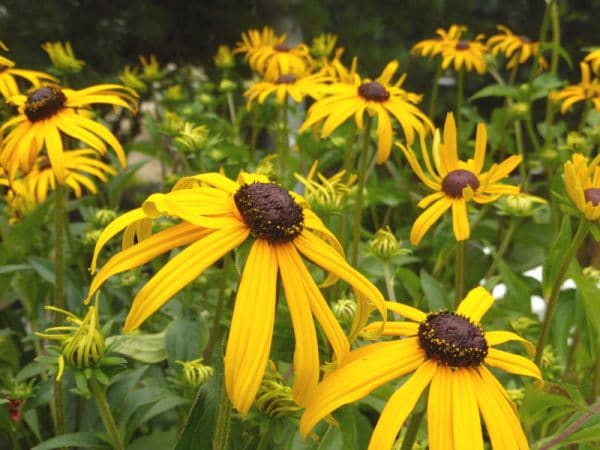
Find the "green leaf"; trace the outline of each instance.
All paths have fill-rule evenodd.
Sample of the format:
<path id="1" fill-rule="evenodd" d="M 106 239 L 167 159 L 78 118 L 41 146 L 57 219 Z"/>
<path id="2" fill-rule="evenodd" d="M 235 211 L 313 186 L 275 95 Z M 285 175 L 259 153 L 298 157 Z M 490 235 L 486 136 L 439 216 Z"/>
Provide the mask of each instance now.
<path id="1" fill-rule="evenodd" d="M 576 295 L 577 302 L 583 306 L 588 321 L 592 326 L 595 332 L 597 343 L 600 347 L 600 314 L 598 314 L 598 299 L 600 296 L 600 290 L 593 281 L 586 278 L 582 273 L 578 264 L 574 264 L 569 274 L 577 286 Z"/>
<path id="2" fill-rule="evenodd" d="M 27 258 L 27 260 L 30 265 L 38 274 L 41 278 L 50 283 L 54 285 L 55 277 L 55 271 L 53 262 L 46 258 L 36 257 L 32 256 Z"/>
<path id="3" fill-rule="evenodd" d="M 0 274 L 9 273 L 17 271 L 27 270 L 31 270 L 33 268 L 29 265 L 23 264 L 8 264 L 10 265 L 5 265 L 0 267 Z"/>
<path id="4" fill-rule="evenodd" d="M 97 437 L 96 433 L 90 432 L 78 432 L 76 433 L 71 433 L 65 434 L 51 438 L 43 442 L 32 448 L 32 450 L 46 450 L 64 447 L 98 448 L 110 448 Z"/>
<path id="5" fill-rule="evenodd" d="M 165 341 L 165 346 L 170 367 L 174 365 L 175 360 L 187 361 L 197 359 L 201 354 L 201 350 L 206 346 L 208 339 L 208 327 L 203 318 L 200 316 L 194 321 L 187 319 L 177 319 L 171 322 L 166 330 Z"/>
<path id="6" fill-rule="evenodd" d="M 154 334 L 128 335 L 112 336 L 106 339 L 106 343 L 111 346 L 111 350 L 129 357 L 144 363 L 153 364 L 164 360 L 167 356 L 165 345 L 165 331 Z"/>
<path id="7" fill-rule="evenodd" d="M 573 67 L 573 63 L 569 55 L 565 49 L 559 45 L 553 42 L 545 42 L 540 45 L 538 52 L 540 54 L 548 50 L 552 51 L 556 51 L 567 63 L 570 69 Z"/>
<path id="8" fill-rule="evenodd" d="M 421 287 L 424 293 L 430 311 L 438 311 L 444 309 L 452 309 L 452 303 L 443 286 L 423 269 L 420 272 Z"/>
<path id="9" fill-rule="evenodd" d="M 507 288 L 505 299 L 505 301 L 510 302 L 510 307 L 524 315 L 529 313 L 531 309 L 530 302 L 532 291 L 524 280 L 518 275 L 514 273 L 504 261 L 500 261 L 498 266 L 500 274 Z"/>
<path id="10" fill-rule="evenodd" d="M 515 98 L 519 95 L 518 87 L 507 85 L 496 84 L 485 87 L 470 97 L 469 101 L 475 100 L 480 98 L 491 97 L 508 97 Z"/>
<path id="11" fill-rule="evenodd" d="M 571 226 L 571 221 L 569 216 L 564 216 L 559 233 L 557 237 L 551 246 L 543 265 L 542 276 L 542 289 L 543 297 L 548 298 L 553 284 L 557 277 L 567 249 L 571 242 L 572 237 Z"/>

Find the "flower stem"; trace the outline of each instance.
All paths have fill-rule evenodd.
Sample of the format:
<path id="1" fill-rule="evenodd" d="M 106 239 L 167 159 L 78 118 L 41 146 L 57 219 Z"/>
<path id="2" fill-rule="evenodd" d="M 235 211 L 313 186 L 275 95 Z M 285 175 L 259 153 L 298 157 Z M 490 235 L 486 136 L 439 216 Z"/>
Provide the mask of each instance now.
<path id="1" fill-rule="evenodd" d="M 425 410 L 423 409 L 414 413 L 411 418 L 409 422 L 407 430 L 400 450 L 412 450 L 417 437 L 419 428 L 422 420 L 425 414 Z"/>
<path id="2" fill-rule="evenodd" d="M 518 218 L 512 217 L 508 227 L 505 233 L 502 241 L 499 246 L 495 256 L 490 266 L 483 279 L 487 279 L 493 275 L 494 275 L 498 265 L 509 245 L 520 221 L 519 222 Z"/>
<path id="3" fill-rule="evenodd" d="M 465 241 L 457 241 L 456 245 L 455 256 L 456 260 L 455 275 L 455 306 L 457 307 L 460 302 L 462 298 L 464 287 L 464 261 Z"/>
<path id="4" fill-rule="evenodd" d="M 560 289 L 564 281 L 570 262 L 581 245 L 586 235 L 589 228 L 589 224 L 586 219 L 582 218 L 570 245 L 567 249 L 563 258 L 557 275 L 552 286 L 547 303 L 546 312 L 542 324 L 536 348 L 535 362 L 538 366 L 541 361 L 543 351 L 548 335 L 553 316 L 553 314 L 560 291 Z"/>
<path id="5" fill-rule="evenodd" d="M 217 305 L 215 310 L 209 338 L 204 354 L 204 359 L 207 365 L 211 361 L 213 349 L 219 335 L 220 327 L 220 321 L 225 299 L 225 289 L 227 285 L 227 277 L 231 261 L 230 255 L 225 255 L 223 259 L 224 260 L 218 293 Z"/>
<path id="6" fill-rule="evenodd" d="M 434 76 L 432 90 L 432 94 L 430 100 L 428 111 L 428 115 L 431 120 L 435 119 L 434 118 L 436 103 L 438 95 L 439 87 L 439 81 L 442 72 L 441 63 L 438 67 Z"/>
<path id="7" fill-rule="evenodd" d="M 231 404 L 225 386 L 225 379 L 224 375 L 221 375 L 221 387 L 219 395 L 219 403 L 217 413 L 217 417 L 213 441 L 213 450 L 226 450 L 229 437 L 231 417 Z"/>
<path id="8" fill-rule="evenodd" d="M 517 153 L 523 157 L 523 161 L 525 161 L 525 155 L 523 143 L 523 137 L 521 124 L 521 120 L 515 120 L 514 122 L 515 136 L 517 149 Z M 527 177 L 525 164 L 519 164 L 519 172 L 522 186 L 523 190 L 527 191 Z"/>
<path id="9" fill-rule="evenodd" d="M 354 208 L 354 220 L 352 232 L 352 245 L 351 264 L 356 267 L 358 262 L 362 213 L 364 197 L 364 189 L 366 184 L 369 155 L 370 140 L 370 136 L 372 120 L 371 116 L 367 113 L 364 120 L 363 137 L 362 147 L 360 153 L 360 158 L 357 185 L 357 190 Z"/>
<path id="10" fill-rule="evenodd" d="M 462 112 L 464 89 L 464 70 L 460 69 L 457 75 L 457 91 L 456 122 L 457 136 L 459 140 L 461 129 L 462 119 L 461 110 Z"/>
<path id="11" fill-rule="evenodd" d="M 112 440 L 114 448 L 118 450 L 124 450 L 125 448 L 121 440 L 118 428 L 116 424 L 107 400 L 105 389 L 100 385 L 96 379 L 92 377 L 89 381 L 90 388 L 95 400 L 97 408 L 106 429 Z"/>
<path id="12" fill-rule="evenodd" d="M 387 292 L 389 300 L 396 301 L 394 289 L 394 279 L 392 275 L 390 269 L 389 260 L 386 259 L 383 264 L 384 272 L 384 278 Z"/>
<path id="13" fill-rule="evenodd" d="M 550 16 L 552 31 L 552 42 L 554 45 L 552 49 L 550 68 L 550 72 L 553 76 L 557 74 L 557 70 L 559 58 L 560 34 L 560 26 L 558 14 L 558 8 L 557 1 L 553 0 L 548 6 L 550 9 Z M 552 125 L 554 114 L 552 101 L 549 96 L 546 103 L 545 128 L 545 146 L 549 147 L 552 135 Z"/>
<path id="14" fill-rule="evenodd" d="M 286 95 L 282 104 L 279 108 L 280 109 L 279 136 L 279 152 L 280 172 L 279 176 L 281 181 L 283 181 L 285 177 L 285 172 L 286 160 L 289 156 L 289 147 L 288 124 L 288 99 Z"/>
<path id="15" fill-rule="evenodd" d="M 596 414 L 600 413 L 600 398 L 589 408 L 589 411 L 585 413 L 575 421 L 562 432 L 557 436 L 544 444 L 539 450 L 549 450 L 559 443 L 565 440 L 586 424 L 589 420 L 593 418 Z"/>

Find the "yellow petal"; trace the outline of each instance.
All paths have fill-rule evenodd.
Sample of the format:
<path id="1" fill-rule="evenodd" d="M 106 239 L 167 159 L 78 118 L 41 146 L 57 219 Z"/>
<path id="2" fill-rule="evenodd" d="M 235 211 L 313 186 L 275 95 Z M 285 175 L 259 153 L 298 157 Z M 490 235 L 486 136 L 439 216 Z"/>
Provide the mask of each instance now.
<path id="1" fill-rule="evenodd" d="M 345 364 L 330 373 L 317 387 L 308 401 L 300 423 L 301 436 L 306 436 L 320 420 L 342 405 L 352 402 L 364 397 L 378 387 L 414 370 L 424 362 L 424 355 L 416 338 L 397 341 L 383 342 L 368 345 L 359 350 L 360 358 L 353 358 L 354 351 L 349 354 Z"/>
<path id="2" fill-rule="evenodd" d="M 455 120 L 452 112 L 449 112 L 446 117 L 443 133 L 443 148 L 440 156 L 442 165 L 445 166 L 446 171 L 449 172 L 457 169 L 458 164 L 457 141 L 457 137 Z"/>
<path id="3" fill-rule="evenodd" d="M 469 239 L 470 235 L 470 228 L 465 200 L 461 198 L 462 199 L 456 199 L 452 201 L 452 215 L 453 229 L 455 237 L 457 241 L 463 241 Z"/>
<path id="4" fill-rule="evenodd" d="M 416 322 L 420 322 L 426 318 L 427 314 L 414 307 L 398 302 L 387 301 L 386 304 L 388 310 L 398 314 L 408 319 L 412 320 Z"/>
<path id="5" fill-rule="evenodd" d="M 265 371 L 270 351 L 275 315 L 278 265 L 275 251 L 266 241 L 259 239 L 253 243 L 243 271 L 235 302 L 226 351 L 224 367 L 227 392 L 233 405 L 244 417 L 253 403 Z"/>
<path id="6" fill-rule="evenodd" d="M 418 245 L 426 233 L 431 227 L 441 216 L 445 212 L 449 209 L 452 204 L 452 200 L 448 197 L 444 197 L 426 209 L 414 222 L 410 234 L 410 240 L 413 245 Z"/>
<path id="7" fill-rule="evenodd" d="M 378 112 L 378 124 L 377 128 L 378 144 L 376 159 L 376 164 L 381 164 L 387 160 L 391 152 L 392 140 L 392 125 L 387 111 L 379 105 Z"/>
<path id="8" fill-rule="evenodd" d="M 415 336 L 418 332 L 419 324 L 414 322 L 406 322 L 389 321 L 385 322 L 373 322 L 369 324 L 361 330 L 361 335 L 363 338 L 370 339 L 380 333 L 382 336 Z"/>
<path id="9" fill-rule="evenodd" d="M 204 271 L 208 267 L 230 251 L 238 246 L 248 237 L 249 232 L 245 226 L 241 227 L 221 229 L 194 243 L 176 255 L 153 276 L 140 291 L 135 298 L 125 322 L 124 330 L 129 331 L 139 327 L 143 321 L 157 310 L 174 295 Z"/>
<path id="10" fill-rule="evenodd" d="M 458 368 L 453 372 L 451 377 L 452 385 L 452 410 L 453 426 L 454 446 L 458 449 L 462 449 L 483 450 L 483 440 L 477 404 L 476 392 L 474 390 L 469 373 L 473 369 L 462 369 Z"/>
<path id="11" fill-rule="evenodd" d="M 495 348 L 489 348 L 485 363 L 491 366 L 499 368 L 507 372 L 522 375 L 533 377 L 541 381 L 541 373 L 538 367 L 530 360 L 519 355 L 515 355 Z"/>
<path id="12" fill-rule="evenodd" d="M 430 450 L 454 450 L 453 427 L 453 423 L 454 417 L 452 403 L 452 370 L 447 366 L 439 365 L 431 381 L 429 389 L 427 411 L 428 433 L 429 444 Z"/>
<path id="13" fill-rule="evenodd" d="M 494 303 L 494 297 L 484 288 L 479 286 L 469 291 L 466 297 L 462 300 L 457 309 L 456 313 L 469 318 L 473 322 L 477 324 L 479 323 L 485 314 Z"/>
<path id="14" fill-rule="evenodd" d="M 473 172 L 476 176 L 480 174 L 484 164 L 486 148 L 487 140 L 487 132 L 485 124 L 479 123 L 477 127 L 475 145 L 475 153 L 473 163 Z"/>
<path id="15" fill-rule="evenodd" d="M 494 346 L 502 344 L 506 342 L 513 341 L 517 341 L 523 344 L 527 350 L 528 354 L 531 356 L 535 356 L 535 346 L 529 341 L 521 337 L 514 333 L 506 331 L 490 331 L 485 333 L 485 338 L 489 346 Z"/>

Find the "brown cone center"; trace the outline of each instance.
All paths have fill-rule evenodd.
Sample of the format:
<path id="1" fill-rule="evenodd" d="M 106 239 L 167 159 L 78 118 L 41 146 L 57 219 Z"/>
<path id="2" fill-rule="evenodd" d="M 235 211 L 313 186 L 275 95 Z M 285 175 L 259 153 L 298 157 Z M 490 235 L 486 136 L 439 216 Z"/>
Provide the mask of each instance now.
<path id="1" fill-rule="evenodd" d="M 276 50 L 280 52 L 288 52 L 290 51 L 290 47 L 283 43 L 279 44 L 278 43 L 275 47 Z"/>
<path id="2" fill-rule="evenodd" d="M 586 202 L 591 202 L 593 206 L 596 206 L 600 204 L 600 188 L 589 188 L 584 190 L 584 194 Z"/>
<path id="3" fill-rule="evenodd" d="M 389 99 L 390 95 L 386 88 L 379 83 L 375 81 L 372 81 L 361 84 L 358 89 L 358 94 L 365 99 L 371 101 L 381 102 L 385 101 Z"/>
<path id="4" fill-rule="evenodd" d="M 519 38 L 520 39 L 522 43 L 528 44 L 532 42 L 530 37 L 529 37 L 525 35 L 520 35 Z"/>
<path id="5" fill-rule="evenodd" d="M 465 50 L 469 49 L 470 46 L 469 41 L 465 40 L 460 40 L 456 45 L 456 49 L 459 50 Z"/>
<path id="6" fill-rule="evenodd" d="M 464 317 L 450 312 L 431 313 L 419 324 L 418 337 L 420 345 L 424 350 L 428 358 L 436 361 L 441 364 L 453 367 L 474 367 L 482 364 L 488 352 L 488 346 L 482 329 L 474 324 Z"/>
<path id="7" fill-rule="evenodd" d="M 479 181 L 475 175 L 471 172 L 463 169 L 458 169 L 448 173 L 442 182 L 442 190 L 449 196 L 455 198 L 461 198 L 463 189 L 468 186 L 469 186 L 475 191 L 480 185 Z"/>
<path id="8" fill-rule="evenodd" d="M 24 112 L 30 121 L 34 122 L 52 117 L 63 108 L 66 101 L 66 97 L 58 85 L 49 85 L 36 89 L 27 99 L 24 106 Z"/>
<path id="9" fill-rule="evenodd" d="M 290 242 L 302 232 L 304 220 L 302 209 L 287 191 L 276 184 L 255 182 L 251 184 L 244 185 L 235 193 L 234 198 L 237 207 L 244 221 L 255 237 L 267 240 L 270 243 L 277 243 Z"/>
<path id="10" fill-rule="evenodd" d="M 276 82 L 276 84 L 291 84 L 296 83 L 297 79 L 296 75 L 290 74 L 286 74 L 279 76 L 279 77 Z"/>

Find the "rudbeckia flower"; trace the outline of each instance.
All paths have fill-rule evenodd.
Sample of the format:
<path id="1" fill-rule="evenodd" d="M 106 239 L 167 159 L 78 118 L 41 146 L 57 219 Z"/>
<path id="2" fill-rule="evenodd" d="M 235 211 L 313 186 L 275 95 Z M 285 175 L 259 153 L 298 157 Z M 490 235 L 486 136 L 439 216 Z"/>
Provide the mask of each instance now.
<path id="1" fill-rule="evenodd" d="M 441 66 L 443 70 L 452 66 L 456 72 L 460 71 L 464 68 L 468 72 L 475 70 L 477 73 L 482 74 L 486 72 L 486 62 L 485 60 L 486 46 L 480 41 L 485 37 L 480 34 L 473 40 L 466 40 L 462 39 L 457 41 L 454 45 L 445 45 L 441 50 L 442 62 Z"/>
<path id="2" fill-rule="evenodd" d="M 276 78 L 282 75 L 289 74 L 300 75 L 311 70 L 314 65 L 314 61 L 310 55 L 310 50 L 306 44 L 299 44 L 295 46 L 290 46 L 283 42 L 276 45 L 268 45 L 260 47 L 251 53 L 248 58 L 250 67 L 255 71 L 267 77 Z"/>
<path id="3" fill-rule="evenodd" d="M 126 165 L 125 153 L 121 145 L 114 135 L 105 127 L 87 116 L 87 107 L 92 104 L 101 103 L 123 107 L 135 112 L 136 104 L 134 91 L 121 85 L 109 84 L 98 85 L 79 90 L 66 89 L 54 84 L 50 84 L 34 90 L 29 96 L 19 95 L 11 98 L 10 102 L 19 107 L 19 115 L 9 120 L 0 127 L 1 132 L 10 131 L 6 137 L 0 156 L 0 163 L 8 170 L 11 180 L 19 169 L 24 173 L 28 173 L 40 152 L 44 147 L 59 184 L 65 184 L 67 170 L 63 161 L 63 140 L 61 134 L 69 136 L 81 141 L 103 155 L 107 152 L 105 141 L 113 148 L 122 166 Z"/>
<path id="4" fill-rule="evenodd" d="M 71 45 L 68 41 L 65 43 L 58 41 L 56 42 L 47 42 L 42 45 L 42 49 L 47 53 L 53 66 L 60 72 L 69 74 L 70 73 L 76 73 L 81 71 L 85 64 L 85 62 L 76 58 Z"/>
<path id="5" fill-rule="evenodd" d="M 313 98 L 318 98 L 321 88 L 328 79 L 324 74 L 320 73 L 311 74 L 307 72 L 299 75 L 291 74 L 282 74 L 277 77 L 265 76 L 263 80 L 258 81 L 250 86 L 244 94 L 247 99 L 247 109 L 251 109 L 252 102 L 256 100 L 261 105 L 269 95 L 274 94 L 278 104 L 283 104 L 289 96 L 295 101 L 299 103 L 308 95 Z"/>
<path id="6" fill-rule="evenodd" d="M 7 100 L 14 96 L 19 95 L 20 91 L 17 81 L 15 77 L 21 78 L 26 80 L 34 87 L 40 86 L 42 82 L 56 82 L 57 80 L 52 76 L 43 72 L 38 71 L 15 68 L 15 63 L 6 57 L 0 56 L 0 94 Z"/>
<path id="7" fill-rule="evenodd" d="M 284 42 L 287 36 L 285 34 L 278 36 L 272 28 L 266 26 L 261 30 L 255 29 L 251 29 L 241 34 L 243 40 L 236 43 L 236 47 L 234 48 L 233 53 L 244 53 L 246 60 L 257 50 L 265 46 L 269 46 L 273 47 Z"/>
<path id="8" fill-rule="evenodd" d="M 600 48 L 597 49 L 592 51 L 587 55 L 585 57 L 583 61 L 590 64 L 592 68 L 592 69 L 596 74 L 600 73 Z"/>
<path id="9" fill-rule="evenodd" d="M 539 42 L 532 41 L 528 36 L 522 35 L 515 35 L 508 27 L 501 25 L 496 26 L 502 33 L 490 37 L 486 43 L 492 55 L 496 56 L 498 53 L 502 53 L 507 59 L 506 69 L 511 69 L 520 64 L 525 63 L 528 59 L 536 56 L 539 51 Z"/>
<path id="10" fill-rule="evenodd" d="M 452 208 L 453 229 L 457 241 L 469 239 L 470 231 L 467 210 L 467 202 L 472 201 L 482 204 L 494 202 L 502 195 L 514 195 L 519 193 L 519 187 L 497 183 L 509 174 L 522 160 L 521 155 L 512 155 L 500 164 L 495 164 L 486 172 L 482 172 L 485 159 L 487 132 L 484 124 L 477 124 L 474 158 L 463 161 L 458 159 L 456 126 L 453 114 L 448 112 L 444 127 L 443 142 L 440 142 L 439 131 L 435 133 L 433 145 L 434 170 L 423 139 L 421 142 L 421 148 L 427 174 L 423 169 L 412 149 L 397 143 L 403 152 L 416 175 L 426 186 L 435 192 L 423 198 L 417 205 L 422 208 L 427 208 L 414 222 L 410 235 L 411 244 L 417 245 L 429 229 L 448 209 Z"/>
<path id="11" fill-rule="evenodd" d="M 572 155 L 571 160 L 566 162 L 564 166 L 564 181 L 567 192 L 569 196 L 577 208 L 588 221 L 598 222 L 600 219 L 600 167 L 598 164 L 600 161 L 600 157 L 596 157 L 590 164 L 587 157 L 578 153 Z"/>
<path id="12" fill-rule="evenodd" d="M 377 127 L 378 145 L 376 161 L 380 164 L 388 159 L 391 151 L 392 141 L 392 123 L 390 115 L 398 121 L 404 132 L 406 140 L 409 145 L 414 141 L 415 133 L 423 137 L 433 126 L 428 117 L 415 105 L 420 102 L 422 96 L 405 91 L 401 87 L 406 75 L 401 76 L 396 83 L 392 84 L 391 80 L 398 68 L 398 61 L 389 62 L 376 80 L 363 79 L 352 69 L 350 73 L 345 74 L 346 81 L 342 81 L 323 87 L 324 97 L 316 101 L 310 108 L 305 121 L 298 132 L 302 132 L 320 121 L 324 121 L 321 133 L 322 138 L 328 137 L 334 130 L 353 115 L 358 127 L 362 129 L 365 111 L 372 116 L 376 114 L 378 123 Z"/>
<path id="13" fill-rule="evenodd" d="M 504 388 L 490 371 L 488 366 L 541 380 L 541 375 L 537 366 L 527 358 L 494 348 L 508 341 L 522 342 L 531 352 L 534 346 L 511 331 L 484 331 L 479 323 L 494 301 L 493 296 L 480 286 L 469 292 L 455 312 L 443 311 L 427 314 L 417 309 L 394 302 L 388 302 L 388 309 L 409 319 L 401 322 L 386 322 L 383 335 L 404 337 L 402 339 L 366 345 L 350 352 L 345 363 L 327 375 L 310 397 L 300 423 L 301 434 L 305 437 L 319 421 L 340 406 L 359 400 L 380 386 L 413 372 L 408 379 L 387 401 L 371 437 L 369 450 L 386 450 L 391 448 L 401 427 L 425 390 L 429 386 L 427 410 L 429 449 L 434 450 L 463 449 L 484 450 L 484 440 L 481 427 L 480 413 L 486 426 L 492 449 L 529 449 L 528 443 L 518 418 L 515 407 Z M 376 322 L 368 327 L 380 327 Z"/>
<path id="14" fill-rule="evenodd" d="M 441 28 L 436 29 L 437 37 L 430 39 L 426 39 L 415 44 L 411 50 L 412 53 L 420 56 L 432 58 L 442 53 L 443 48 L 447 45 L 454 46 L 458 41 L 462 33 L 467 30 L 467 27 L 453 24 L 447 31 Z"/>
<path id="15" fill-rule="evenodd" d="M 564 115 L 570 107 L 574 104 L 581 101 L 591 101 L 595 110 L 600 112 L 600 79 L 591 77 L 590 68 L 586 62 L 580 62 L 581 76 L 581 82 L 575 85 L 570 85 L 558 91 L 550 92 L 550 98 L 555 101 L 563 101 L 560 110 Z"/>
<path id="16" fill-rule="evenodd" d="M 313 316 L 320 325 L 332 348 L 336 361 L 343 361 L 349 350 L 348 341 L 302 259 L 301 255 L 331 274 L 323 284 L 328 285 L 338 277 L 350 284 L 358 294 L 366 297 L 384 316 L 385 304 L 378 289 L 348 264 L 343 257 L 341 245 L 300 196 L 289 192 L 260 175 L 241 174 L 237 183 L 215 172 L 181 179 L 170 193 L 151 195 L 140 208 L 125 214 L 108 225 L 97 241 L 91 269 L 95 270 L 98 253 L 108 240 L 122 229 L 138 224 L 142 220 L 161 216 L 178 217 L 182 222 L 145 239 L 113 256 L 95 276 L 90 286 L 88 300 L 111 275 L 142 265 L 161 254 L 188 245 L 168 262 L 137 294 L 125 322 L 125 330 L 134 330 L 179 291 L 196 278 L 208 267 L 250 238 L 254 238 L 244 267 L 236 297 L 226 350 L 224 367 L 227 392 L 235 408 L 244 416 L 254 401 L 266 368 L 272 339 L 277 299 L 277 282 L 279 273 L 290 313 L 295 337 L 293 394 L 300 406 L 305 403 L 319 380 L 319 359 L 317 339 Z"/>

